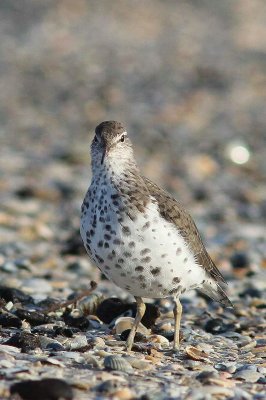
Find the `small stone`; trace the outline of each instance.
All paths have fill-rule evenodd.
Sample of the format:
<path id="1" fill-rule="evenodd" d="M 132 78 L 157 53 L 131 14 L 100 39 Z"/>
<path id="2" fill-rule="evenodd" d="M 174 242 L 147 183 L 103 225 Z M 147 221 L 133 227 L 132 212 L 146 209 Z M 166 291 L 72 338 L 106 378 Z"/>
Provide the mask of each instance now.
<path id="1" fill-rule="evenodd" d="M 17 308 L 16 314 L 21 320 L 25 320 L 30 323 L 31 326 L 36 326 L 48 323 L 53 319 L 40 312 L 36 311 L 30 311 L 25 309 L 19 308 L 18 310 Z"/>
<path id="2" fill-rule="evenodd" d="M 196 379 L 200 381 L 200 382 L 204 384 L 210 384 L 212 379 L 217 379 L 219 376 L 217 372 L 205 370 L 205 371 L 200 372 L 196 377 Z"/>
<path id="3" fill-rule="evenodd" d="M 145 327 L 149 329 L 153 327 L 158 317 L 159 319 L 160 314 L 159 307 L 153 304 L 147 303 L 145 303 L 146 307 L 146 310 L 141 322 Z M 134 312 L 133 316 L 135 319 L 136 311 L 136 303 L 133 303 L 133 308 Z"/>
<path id="4" fill-rule="evenodd" d="M 67 310 L 63 315 L 64 322 L 69 326 L 78 328 L 82 330 L 86 330 L 90 327 L 90 323 L 88 319 L 85 316 L 75 315 L 75 313 L 69 313 Z"/>
<path id="5" fill-rule="evenodd" d="M 21 290 L 3 286 L 0 286 L 0 298 L 4 299 L 7 302 L 11 301 L 13 303 L 23 303 L 21 304 L 29 303 L 33 304 L 33 298 L 22 291 Z"/>
<path id="6" fill-rule="evenodd" d="M 118 390 L 113 392 L 112 395 L 113 395 L 115 399 L 125 400 L 129 400 L 134 399 L 136 398 L 134 393 L 128 388 L 122 388 Z"/>
<path id="7" fill-rule="evenodd" d="M 260 298 L 262 295 L 261 291 L 253 287 L 250 287 L 246 289 L 239 294 L 239 297 L 244 298 L 248 297 L 255 298 Z"/>
<path id="8" fill-rule="evenodd" d="M 64 350 L 64 346 L 58 341 L 54 339 L 45 336 L 41 336 L 41 335 L 37 338 L 39 338 L 40 346 L 43 350 L 56 351 L 60 351 Z"/>
<path id="9" fill-rule="evenodd" d="M 230 260 L 233 268 L 237 269 L 244 268 L 248 268 L 250 264 L 250 262 L 249 258 L 246 253 L 242 252 L 236 252 L 231 256 Z"/>
<path id="10" fill-rule="evenodd" d="M 227 324 L 220 318 L 214 318 L 216 319 L 211 319 L 206 322 L 204 329 L 205 327 L 206 332 L 214 334 L 219 334 L 224 333 L 234 327 L 233 324 Z"/>
<path id="11" fill-rule="evenodd" d="M 141 342 L 147 342 L 147 337 L 141 333 L 137 331 L 134 338 L 134 343 Z M 125 329 L 120 335 L 120 337 L 122 341 L 126 341 L 127 340 L 130 333 L 131 329 Z"/>
<path id="12" fill-rule="evenodd" d="M 152 364 L 149 362 L 145 360 L 142 360 L 138 358 L 129 356 L 126 356 L 125 358 L 130 364 L 133 368 L 141 370 L 147 370 L 152 368 Z"/>
<path id="13" fill-rule="evenodd" d="M 244 381 L 254 383 L 258 381 L 262 376 L 260 373 L 250 369 L 243 369 L 239 371 L 238 371 L 234 374 L 234 378 L 244 380 Z"/>
<path id="14" fill-rule="evenodd" d="M 119 384 L 118 380 L 110 379 L 103 382 L 96 387 L 97 392 L 106 394 L 110 394 L 114 393 L 117 389 L 119 385 Z"/>
<path id="15" fill-rule="evenodd" d="M 68 400 L 72 400 L 73 396 L 72 387 L 64 381 L 59 379 L 48 378 L 37 381 L 27 380 L 11 385 L 10 392 L 12 394 L 19 394 L 23 400 L 57 400 L 61 399 Z"/>
<path id="16" fill-rule="evenodd" d="M 52 287 L 50 283 L 47 280 L 39 278 L 29 278 L 31 279 L 26 279 L 22 284 L 22 288 L 26 293 L 33 294 L 38 293 L 38 295 L 43 294 L 49 293 L 52 291 Z"/>
<path id="17" fill-rule="evenodd" d="M 29 350 L 33 350 L 39 347 L 40 347 L 40 341 L 38 337 L 30 333 L 26 332 L 18 332 L 4 343 L 6 345 L 14 346 L 20 348 L 22 352 L 28 352 Z"/>
<path id="18" fill-rule="evenodd" d="M 99 304 L 96 314 L 100 319 L 102 321 L 107 324 L 110 324 L 112 320 L 116 318 L 127 310 L 128 310 L 128 305 L 118 298 L 108 298 Z"/>
<path id="19" fill-rule="evenodd" d="M 0 326 L 4 327 L 8 327 L 21 328 L 22 324 L 22 321 L 16 316 L 12 314 L 7 312 L 4 312 L 0 314 Z"/>
<path id="20" fill-rule="evenodd" d="M 148 340 L 148 341 L 152 343 L 160 345 L 159 346 L 159 348 L 163 349 L 164 348 L 168 348 L 170 344 L 168 339 L 161 335 L 151 335 Z"/>
<path id="21" fill-rule="evenodd" d="M 93 339 L 89 341 L 89 344 L 93 346 L 95 348 L 104 348 L 105 346 L 105 342 L 103 338 L 99 337 L 93 337 L 95 338 L 91 338 Z"/>
<path id="22" fill-rule="evenodd" d="M 92 356 L 89 352 L 85 352 L 84 354 L 83 352 L 84 361 L 85 359 L 86 364 L 91 365 L 96 368 L 99 368 L 99 363 L 96 358 L 97 357 Z"/>
<path id="23" fill-rule="evenodd" d="M 220 371 L 225 371 L 230 373 L 231 374 L 235 372 L 236 370 L 236 365 L 234 364 L 228 363 L 224 363 L 222 364 L 217 364 L 216 363 L 215 368 Z"/>

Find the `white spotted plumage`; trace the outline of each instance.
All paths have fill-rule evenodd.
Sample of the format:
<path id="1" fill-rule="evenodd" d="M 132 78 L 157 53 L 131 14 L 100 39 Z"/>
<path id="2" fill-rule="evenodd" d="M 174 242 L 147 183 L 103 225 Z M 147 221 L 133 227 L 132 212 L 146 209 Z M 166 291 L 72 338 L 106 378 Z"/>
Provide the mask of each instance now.
<path id="1" fill-rule="evenodd" d="M 141 175 L 135 160 L 131 143 L 123 126 L 117 121 L 106 121 L 96 127 L 94 139 L 91 146 L 92 166 L 93 175 L 91 184 L 82 205 L 81 228 L 81 235 L 88 253 L 94 262 L 110 280 L 136 297 L 145 297 L 158 298 L 170 296 L 177 298 L 187 290 L 198 288 L 211 297 L 229 306 L 230 302 L 221 286 L 224 282 L 223 278 L 219 271 L 210 258 L 201 240 L 194 222 L 181 205 L 166 192 Z"/>
<path id="2" fill-rule="evenodd" d="M 112 168 L 106 169 L 102 168 L 95 175 L 84 202 L 89 207 L 84 207 L 81 225 L 81 235 L 88 253 L 92 259 L 105 275 L 117 285 L 125 289 L 135 296 L 158 298 L 170 296 L 177 296 L 185 291 L 199 286 L 206 277 L 206 271 L 197 264 L 183 237 L 179 233 L 176 227 L 161 217 L 159 213 L 157 204 L 155 199 L 151 198 L 143 213 L 139 212 L 134 221 L 129 217 L 124 217 L 122 222 L 119 222 L 119 206 L 114 205 L 111 196 L 115 196 L 115 185 L 111 184 L 111 179 L 116 183 L 118 176 L 114 173 Z M 102 201 L 101 210 L 98 204 Z"/>

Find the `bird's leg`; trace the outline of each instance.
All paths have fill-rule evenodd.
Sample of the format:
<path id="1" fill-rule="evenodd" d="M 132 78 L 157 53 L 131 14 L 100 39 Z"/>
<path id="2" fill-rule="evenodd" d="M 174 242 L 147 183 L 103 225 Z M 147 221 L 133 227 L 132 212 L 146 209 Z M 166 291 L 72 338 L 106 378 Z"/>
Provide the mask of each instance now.
<path id="1" fill-rule="evenodd" d="M 141 320 L 145 313 L 146 307 L 141 297 L 135 297 L 136 303 L 137 303 L 137 307 L 135 319 L 126 343 L 126 350 L 129 351 L 131 350 L 134 340 L 135 335 L 139 324 Z"/>
<path id="2" fill-rule="evenodd" d="M 180 328 L 180 324 L 182 313 L 182 304 L 181 304 L 179 299 L 177 298 L 175 299 L 174 300 L 174 308 L 173 313 L 174 311 L 175 324 L 174 341 L 173 346 L 173 350 L 176 351 L 179 349 L 179 338 Z"/>

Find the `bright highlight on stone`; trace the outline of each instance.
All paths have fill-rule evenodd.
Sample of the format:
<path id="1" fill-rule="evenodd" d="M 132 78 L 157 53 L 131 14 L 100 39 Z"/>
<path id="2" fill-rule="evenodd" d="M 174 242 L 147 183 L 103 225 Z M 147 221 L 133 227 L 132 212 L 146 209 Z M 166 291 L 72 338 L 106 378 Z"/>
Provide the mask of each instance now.
<path id="1" fill-rule="evenodd" d="M 234 144 L 229 147 L 228 151 L 231 161 L 239 165 L 242 165 L 248 162 L 250 158 L 250 152 L 246 146 L 242 144 Z"/>

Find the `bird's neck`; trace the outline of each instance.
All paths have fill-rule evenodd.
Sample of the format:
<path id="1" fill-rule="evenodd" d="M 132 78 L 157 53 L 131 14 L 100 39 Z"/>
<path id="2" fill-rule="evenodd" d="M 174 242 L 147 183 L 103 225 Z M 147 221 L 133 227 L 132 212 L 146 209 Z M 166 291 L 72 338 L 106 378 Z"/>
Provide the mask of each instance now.
<path id="1" fill-rule="evenodd" d="M 98 179 L 103 179 L 106 183 L 110 182 L 115 185 L 119 184 L 130 177 L 132 179 L 140 175 L 140 171 L 134 159 L 129 159 L 125 160 L 121 159 L 114 160 L 106 158 L 106 159 L 102 165 L 92 165 L 93 180 Z"/>

